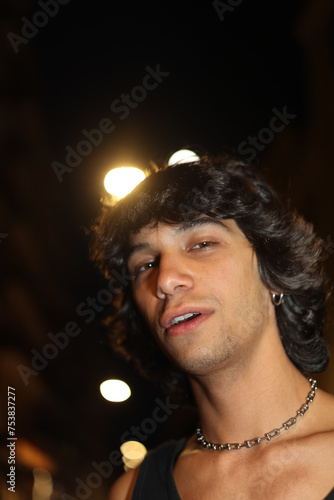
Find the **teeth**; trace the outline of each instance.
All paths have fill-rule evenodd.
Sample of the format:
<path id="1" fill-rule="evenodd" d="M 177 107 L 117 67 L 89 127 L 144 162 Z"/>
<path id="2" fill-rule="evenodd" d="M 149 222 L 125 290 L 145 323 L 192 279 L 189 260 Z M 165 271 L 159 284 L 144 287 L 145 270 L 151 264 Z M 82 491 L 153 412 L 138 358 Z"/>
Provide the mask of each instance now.
<path id="1" fill-rule="evenodd" d="M 194 316 L 196 316 L 200 314 L 198 313 L 188 313 L 182 316 L 176 317 L 172 320 L 171 326 L 173 326 L 182 322 Z"/>

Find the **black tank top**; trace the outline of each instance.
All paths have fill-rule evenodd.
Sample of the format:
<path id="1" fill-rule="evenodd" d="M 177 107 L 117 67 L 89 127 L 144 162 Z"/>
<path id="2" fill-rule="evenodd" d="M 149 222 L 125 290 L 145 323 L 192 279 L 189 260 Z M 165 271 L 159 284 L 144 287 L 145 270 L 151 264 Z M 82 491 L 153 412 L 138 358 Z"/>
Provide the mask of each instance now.
<path id="1" fill-rule="evenodd" d="M 186 442 L 186 438 L 178 441 L 170 441 L 162 445 L 154 450 L 149 452 L 140 466 L 136 483 L 134 489 L 132 500 L 181 500 L 176 487 L 173 474 L 174 465 L 177 457 L 184 447 Z"/>
<path id="2" fill-rule="evenodd" d="M 176 459 L 183 449 L 186 443 L 186 438 L 176 441 L 170 441 L 149 452 L 140 466 L 136 483 L 134 489 L 132 500 L 181 500 L 175 484 L 173 473 L 174 466 Z M 333 489 L 324 500 L 334 500 L 334 489 Z"/>

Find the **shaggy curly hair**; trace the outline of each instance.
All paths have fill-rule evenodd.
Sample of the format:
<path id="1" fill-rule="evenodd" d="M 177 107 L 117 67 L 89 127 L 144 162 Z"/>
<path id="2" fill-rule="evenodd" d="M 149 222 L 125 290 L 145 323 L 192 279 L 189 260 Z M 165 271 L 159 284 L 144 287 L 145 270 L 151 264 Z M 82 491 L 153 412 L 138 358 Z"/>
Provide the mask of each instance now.
<path id="1" fill-rule="evenodd" d="M 320 239 L 314 234 L 312 225 L 308 223 L 277 196 L 260 175 L 257 168 L 231 155 L 216 159 L 205 158 L 200 161 L 163 168 L 150 175 L 128 195 L 113 206 L 104 206 L 100 215 L 91 228 L 92 243 L 91 248 L 92 257 L 108 279 L 113 279 L 116 274 L 124 276 L 129 252 L 129 234 L 137 232 L 146 225 L 159 223 L 176 224 L 192 220 L 204 215 L 220 219 L 234 219 L 255 250 L 257 257 L 260 276 L 267 288 L 285 294 L 282 304 L 276 308 L 277 323 L 283 345 L 288 356 L 297 368 L 306 374 L 324 371 L 329 359 L 328 349 L 322 336 L 327 288 L 327 284 L 322 264 L 324 250 Z M 123 280 L 118 292 L 113 297 L 111 314 L 107 322 L 113 348 L 127 359 L 132 359 L 142 373 L 174 393 L 185 390 L 185 378 L 162 353 L 139 314 L 132 298 L 131 280 L 128 276 L 127 284 Z"/>

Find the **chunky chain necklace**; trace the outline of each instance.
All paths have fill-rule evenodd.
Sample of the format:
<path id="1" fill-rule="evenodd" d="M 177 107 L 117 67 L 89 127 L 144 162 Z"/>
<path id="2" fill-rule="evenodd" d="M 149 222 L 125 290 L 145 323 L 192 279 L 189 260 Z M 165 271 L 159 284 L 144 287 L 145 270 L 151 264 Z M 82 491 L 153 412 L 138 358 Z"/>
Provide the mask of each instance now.
<path id="1" fill-rule="evenodd" d="M 266 440 L 269 441 L 275 437 L 279 436 L 282 430 L 287 430 L 296 423 L 298 418 L 303 416 L 309 408 L 309 403 L 312 403 L 315 397 L 315 392 L 317 388 L 317 381 L 311 378 L 310 377 L 309 381 L 311 385 L 311 389 L 307 396 L 306 401 L 297 412 L 295 417 L 291 417 L 290 419 L 283 423 L 280 428 L 276 428 L 271 431 L 267 433 L 262 437 L 250 439 L 242 443 L 236 443 L 216 444 L 208 441 L 203 437 L 202 431 L 200 427 L 197 428 L 197 440 L 203 447 L 217 451 L 238 449 L 245 447 L 250 448 L 261 443 Z"/>

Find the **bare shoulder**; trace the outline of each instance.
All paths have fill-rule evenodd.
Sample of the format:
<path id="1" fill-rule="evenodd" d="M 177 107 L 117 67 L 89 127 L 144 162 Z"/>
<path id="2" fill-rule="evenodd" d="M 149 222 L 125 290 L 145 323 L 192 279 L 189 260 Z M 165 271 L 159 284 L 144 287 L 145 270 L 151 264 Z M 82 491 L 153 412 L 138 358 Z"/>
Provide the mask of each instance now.
<path id="1" fill-rule="evenodd" d="M 326 477 L 330 478 L 331 483 L 331 487 L 334 487 L 334 469 L 333 465 L 334 461 L 334 396 L 319 389 L 318 395 L 318 404 L 312 420 L 312 430 L 306 439 L 306 443 L 309 445 L 310 455 L 315 466 L 319 467 Z"/>
<path id="2" fill-rule="evenodd" d="M 131 500 L 134 487 L 137 478 L 138 472 L 138 467 L 137 469 L 133 469 L 123 474 L 116 480 L 111 489 L 109 495 L 109 500 Z"/>

